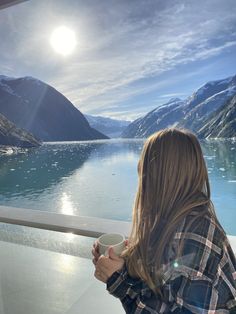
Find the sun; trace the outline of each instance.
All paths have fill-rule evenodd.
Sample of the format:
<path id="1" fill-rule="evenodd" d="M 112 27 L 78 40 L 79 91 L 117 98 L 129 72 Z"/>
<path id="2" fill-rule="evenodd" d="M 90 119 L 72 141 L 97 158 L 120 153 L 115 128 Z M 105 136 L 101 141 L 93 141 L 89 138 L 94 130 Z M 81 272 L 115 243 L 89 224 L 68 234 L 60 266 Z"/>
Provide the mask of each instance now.
<path id="1" fill-rule="evenodd" d="M 53 31 L 50 38 L 50 43 L 55 52 L 56 52 L 62 55 L 66 56 L 70 54 L 74 51 L 75 48 L 77 43 L 76 40 L 75 32 L 69 28 L 65 26 L 60 26 Z"/>

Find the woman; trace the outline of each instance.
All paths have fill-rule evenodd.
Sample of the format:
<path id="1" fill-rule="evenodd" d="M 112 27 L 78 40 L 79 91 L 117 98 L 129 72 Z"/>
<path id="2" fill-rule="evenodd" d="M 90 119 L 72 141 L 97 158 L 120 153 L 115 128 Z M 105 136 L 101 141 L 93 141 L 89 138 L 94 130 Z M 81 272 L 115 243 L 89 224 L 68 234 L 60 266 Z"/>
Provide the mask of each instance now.
<path id="1" fill-rule="evenodd" d="M 139 184 L 133 211 L 132 231 L 126 248 L 120 257 L 116 256 L 111 248 L 109 248 L 109 256 L 99 256 L 96 243 L 92 252 L 94 257 L 93 261 L 95 265 L 95 277 L 107 284 L 108 291 L 114 296 L 120 299 L 126 313 L 236 313 L 236 260 L 228 241 L 226 235 L 217 218 L 210 197 L 210 188 L 207 170 L 199 142 L 193 134 L 186 130 L 179 130 L 174 128 L 162 130 L 149 137 L 144 146 L 138 166 Z"/>

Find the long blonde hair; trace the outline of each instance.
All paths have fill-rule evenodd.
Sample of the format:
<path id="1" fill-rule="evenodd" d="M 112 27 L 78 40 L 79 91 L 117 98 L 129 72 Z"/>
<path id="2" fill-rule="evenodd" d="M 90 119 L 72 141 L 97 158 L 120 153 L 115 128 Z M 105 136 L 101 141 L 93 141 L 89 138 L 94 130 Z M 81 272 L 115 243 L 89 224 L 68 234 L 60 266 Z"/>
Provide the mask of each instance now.
<path id="1" fill-rule="evenodd" d="M 160 271 L 165 250 L 173 237 L 176 229 L 180 222 L 191 212 L 197 208 L 196 214 L 196 218 L 207 213 L 216 219 L 214 208 L 210 200 L 210 188 L 207 170 L 200 145 L 196 137 L 190 131 L 171 128 L 159 131 L 148 138 L 144 145 L 140 160 L 138 166 L 139 179 L 138 186 L 133 212 L 132 229 L 127 250 L 123 253 L 129 273 L 131 276 L 140 278 L 147 283 L 150 288 L 156 293 L 160 292 L 158 285 L 161 285 L 161 275 Z"/>

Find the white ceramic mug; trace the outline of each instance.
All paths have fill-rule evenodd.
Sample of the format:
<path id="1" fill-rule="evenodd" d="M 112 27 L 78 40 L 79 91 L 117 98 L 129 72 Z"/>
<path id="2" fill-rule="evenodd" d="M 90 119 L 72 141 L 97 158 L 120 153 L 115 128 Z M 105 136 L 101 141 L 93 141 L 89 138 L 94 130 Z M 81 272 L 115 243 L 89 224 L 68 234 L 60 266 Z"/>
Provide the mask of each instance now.
<path id="1" fill-rule="evenodd" d="M 115 254 L 119 256 L 121 254 L 125 247 L 125 239 L 124 235 L 120 234 L 111 233 L 109 234 L 104 234 L 98 238 L 98 243 L 99 253 L 105 255 L 107 255 L 108 248 L 112 246 L 113 249 Z"/>

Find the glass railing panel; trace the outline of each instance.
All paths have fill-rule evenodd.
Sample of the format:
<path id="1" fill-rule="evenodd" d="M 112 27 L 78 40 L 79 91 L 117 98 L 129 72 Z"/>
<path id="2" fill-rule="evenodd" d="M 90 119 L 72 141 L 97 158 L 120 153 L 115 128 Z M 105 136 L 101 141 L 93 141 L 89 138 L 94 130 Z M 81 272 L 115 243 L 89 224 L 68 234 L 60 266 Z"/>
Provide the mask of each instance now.
<path id="1" fill-rule="evenodd" d="M 45 230 L 23 226 L 0 223 L 0 241 L 3 241 L 27 246 L 61 253 L 76 256 L 87 258 L 91 258 L 91 249 L 95 239 L 93 238 L 78 235 L 68 232 L 69 233 L 64 233 L 53 231 Z"/>
<path id="2" fill-rule="evenodd" d="M 90 258 L 82 258 L 81 256 L 90 257 L 91 243 L 95 240 L 69 234 L 65 234 L 53 231 L 39 230 L 28 227 L 0 224 L 0 314 L 57 314 L 98 313 L 109 314 L 112 307 L 112 313 L 117 314 L 122 313 L 122 308 L 120 302 L 107 293 L 104 284 L 96 280 L 93 275 L 94 271 L 94 267 Z M 93 300 L 91 303 L 91 296 Z"/>

